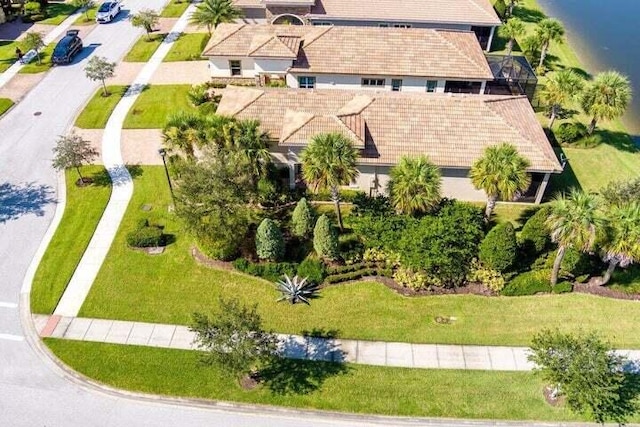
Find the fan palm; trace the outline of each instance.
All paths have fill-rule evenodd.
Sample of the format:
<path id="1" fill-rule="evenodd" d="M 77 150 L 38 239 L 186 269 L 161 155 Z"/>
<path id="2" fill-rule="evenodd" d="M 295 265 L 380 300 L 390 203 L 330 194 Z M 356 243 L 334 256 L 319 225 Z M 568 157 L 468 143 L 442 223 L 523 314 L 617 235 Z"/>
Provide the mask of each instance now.
<path id="1" fill-rule="evenodd" d="M 231 22 L 243 16 L 242 10 L 234 6 L 231 0 L 204 0 L 196 9 L 190 17 L 190 22 L 200 27 L 204 25 L 207 29 L 210 36 L 212 34 L 212 30 L 216 28 L 219 24 Z"/>
<path id="2" fill-rule="evenodd" d="M 583 87 L 583 79 L 572 70 L 562 70 L 549 77 L 546 84 L 540 94 L 542 101 L 550 107 L 549 129 L 551 129 L 563 105 L 578 96 Z"/>
<path id="3" fill-rule="evenodd" d="M 559 270 L 565 253 L 568 248 L 573 248 L 582 252 L 589 252 L 594 250 L 597 240 L 602 234 L 604 230 L 605 222 L 599 210 L 599 203 L 596 196 L 573 188 L 568 196 L 562 195 L 557 196 L 551 206 L 551 212 L 545 223 L 551 233 L 551 240 L 559 245 L 553 267 L 550 283 L 554 286 L 557 282 Z"/>
<path id="4" fill-rule="evenodd" d="M 474 162 L 470 171 L 470 179 L 476 189 L 483 190 L 487 195 L 487 204 L 485 212 L 485 220 L 489 220 L 498 199 L 513 200 L 530 186 L 531 178 L 526 169 L 530 166 L 530 162 L 518 153 L 517 149 L 513 145 L 506 143 L 498 145 L 487 147 L 483 156 Z"/>
<path id="5" fill-rule="evenodd" d="M 261 130 L 259 120 L 245 120 L 230 122 L 224 129 L 225 148 L 226 148 L 239 154 L 241 158 L 247 162 L 256 180 L 265 175 L 271 160 L 271 155 L 269 151 L 269 138 L 267 133 Z"/>
<path id="6" fill-rule="evenodd" d="M 607 236 L 603 245 L 603 260 L 608 263 L 608 267 L 604 276 L 600 284 L 604 285 L 608 283 L 612 274 L 617 266 L 626 267 L 632 263 L 640 261 L 640 203 L 634 201 L 620 206 L 617 205 L 610 208 L 608 215 L 610 221 Z"/>
<path id="7" fill-rule="evenodd" d="M 357 152 L 350 140 L 340 133 L 326 133 L 314 136 L 309 144 L 301 153 L 302 173 L 305 181 L 311 185 L 314 191 L 321 189 L 329 190 L 334 203 L 339 226 L 342 231 L 343 226 L 340 208 L 340 197 L 339 190 L 340 186 L 349 184 L 359 173 L 356 167 Z"/>
<path id="8" fill-rule="evenodd" d="M 508 0 L 508 17 L 513 17 L 513 12 L 516 5 L 519 1 L 520 0 Z"/>
<path id="9" fill-rule="evenodd" d="M 612 120 L 621 117 L 625 112 L 631 101 L 632 95 L 632 91 L 629 79 L 625 76 L 615 71 L 607 71 L 601 73 L 596 76 L 593 83 L 587 87 L 583 95 L 582 102 L 582 107 L 585 113 L 592 117 L 588 132 L 592 134 L 599 120 Z"/>
<path id="10" fill-rule="evenodd" d="M 507 56 L 510 56 L 513 50 L 516 38 L 523 36 L 525 33 L 525 27 L 523 22 L 515 17 L 508 20 L 505 24 L 500 27 L 499 31 L 501 36 L 508 39 L 507 48 Z"/>
<path id="11" fill-rule="evenodd" d="M 405 156 L 401 158 L 398 164 L 391 169 L 388 190 L 392 203 L 398 212 L 409 214 L 417 214 L 426 212 L 432 209 L 438 204 L 441 199 L 441 178 L 439 168 L 435 165 L 425 156 L 410 158 Z"/>
<path id="12" fill-rule="evenodd" d="M 204 123 L 202 117 L 196 114 L 180 112 L 170 116 L 163 130 L 163 140 L 168 149 L 172 151 L 177 151 L 189 158 L 194 157 L 194 147 L 200 147 L 206 143 L 206 135 Z"/>
<path id="13" fill-rule="evenodd" d="M 555 19 L 547 18 L 539 22 L 535 30 L 535 37 L 539 40 L 541 48 L 539 67 L 542 67 L 546 58 L 551 41 L 562 42 L 565 31 L 561 22 Z"/>

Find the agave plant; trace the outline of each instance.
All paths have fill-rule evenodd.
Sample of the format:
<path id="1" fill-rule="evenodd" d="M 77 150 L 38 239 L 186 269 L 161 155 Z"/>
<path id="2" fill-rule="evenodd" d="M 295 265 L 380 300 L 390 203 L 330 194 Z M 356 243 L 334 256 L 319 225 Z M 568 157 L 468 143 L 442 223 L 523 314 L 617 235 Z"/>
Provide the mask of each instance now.
<path id="1" fill-rule="evenodd" d="M 318 288 L 316 284 L 312 282 L 307 282 L 307 278 L 301 279 L 296 275 L 292 279 L 285 274 L 284 279 L 277 282 L 278 289 L 283 295 L 277 300 L 278 302 L 286 300 L 293 304 L 300 302 L 310 305 L 309 299 L 313 298 L 314 295 Z"/>

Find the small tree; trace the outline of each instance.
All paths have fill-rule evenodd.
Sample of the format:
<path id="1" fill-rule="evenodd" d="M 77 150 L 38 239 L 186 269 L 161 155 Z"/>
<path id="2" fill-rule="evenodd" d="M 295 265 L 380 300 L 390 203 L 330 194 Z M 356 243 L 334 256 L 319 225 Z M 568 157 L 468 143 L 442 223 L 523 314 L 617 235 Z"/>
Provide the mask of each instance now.
<path id="1" fill-rule="evenodd" d="M 611 206 L 607 211 L 609 225 L 607 228 L 607 235 L 602 246 L 603 254 L 603 260 L 608 263 L 608 267 L 603 278 L 600 282 L 600 285 L 606 285 L 610 279 L 616 267 L 620 266 L 624 268 L 635 262 L 640 262 L 640 203 L 635 201 L 624 204 Z"/>
<path id="2" fill-rule="evenodd" d="M 75 168 L 79 176 L 80 185 L 86 182 L 85 178 L 81 175 L 80 167 L 93 161 L 99 154 L 91 145 L 89 141 L 85 140 L 79 135 L 72 133 L 66 136 L 59 136 L 56 145 L 53 150 L 54 156 L 52 163 L 53 167 L 58 170 L 63 170 L 71 167 Z"/>
<path id="3" fill-rule="evenodd" d="M 571 100 L 575 99 L 579 96 L 583 86 L 583 79 L 571 69 L 560 71 L 548 78 L 546 84 L 541 92 L 541 99 L 549 108 L 549 129 L 552 129 L 554 123 L 558 115 L 564 106 Z"/>
<path id="4" fill-rule="evenodd" d="M 331 223 L 330 219 L 326 215 L 322 215 L 317 221 L 314 230 L 314 238 L 313 242 L 316 253 L 321 257 L 330 260 L 337 260 L 339 256 L 338 236 L 336 230 Z"/>
<path id="5" fill-rule="evenodd" d="M 258 227 L 255 240 L 257 256 L 262 260 L 279 261 L 284 255 L 285 248 L 282 234 L 276 223 L 272 220 L 268 218 L 265 218 Z"/>
<path id="6" fill-rule="evenodd" d="M 201 362 L 207 365 L 216 365 L 224 372 L 229 372 L 239 380 L 245 376 L 254 373 L 269 363 L 276 356 L 277 346 L 277 339 L 275 335 L 262 329 L 262 319 L 257 311 L 257 305 L 246 307 L 236 300 L 228 300 L 220 299 L 220 311 L 211 318 L 201 313 L 194 313 L 190 330 L 196 334 L 194 341 L 200 348 L 206 351 L 201 357 Z"/>
<path id="7" fill-rule="evenodd" d="M 312 207 L 305 198 L 301 198 L 297 203 L 292 215 L 291 224 L 291 232 L 296 236 L 303 238 L 307 237 L 313 232 L 315 221 L 315 213 Z"/>
<path id="8" fill-rule="evenodd" d="M 90 21 L 91 20 L 89 16 L 89 9 L 90 9 L 95 6 L 95 1 L 93 0 L 74 0 L 70 3 L 74 6 L 78 8 L 84 9 L 84 13 L 85 15 L 86 21 Z"/>
<path id="9" fill-rule="evenodd" d="M 34 50 L 37 55 L 37 61 L 40 66 L 41 63 L 41 57 L 40 50 L 45 46 L 41 32 L 28 32 L 25 37 L 22 43 L 26 51 Z"/>
<path id="10" fill-rule="evenodd" d="M 139 13 L 131 15 L 130 19 L 131 23 L 134 27 L 140 28 L 144 28 L 148 40 L 150 40 L 150 33 L 153 32 L 155 26 L 158 24 L 160 16 L 157 11 L 150 9 L 142 9 Z"/>
<path id="11" fill-rule="evenodd" d="M 487 267 L 500 272 L 504 272 L 508 270 L 514 265 L 517 255 L 517 244 L 515 230 L 510 221 L 496 226 L 489 232 L 480 245 L 479 257 L 481 262 Z"/>
<path id="12" fill-rule="evenodd" d="M 608 420 L 622 424 L 637 411 L 637 398 L 640 393 L 640 385 L 637 372 L 628 372 L 629 360 L 614 353 L 609 346 L 593 333 L 575 335 L 546 330 L 534 336 L 529 360 L 536 364 L 536 372 L 552 385 L 554 395 L 564 395 L 569 408 L 575 412 L 587 415 L 597 422 L 603 424 Z"/>
<path id="13" fill-rule="evenodd" d="M 535 37 L 539 40 L 541 49 L 540 56 L 539 67 L 543 67 L 551 41 L 562 43 L 565 31 L 560 21 L 550 18 L 546 18 L 539 22 L 535 30 Z"/>
<path id="14" fill-rule="evenodd" d="M 395 167 L 391 167 L 388 188 L 390 199 L 397 212 L 411 215 L 422 214 L 433 210 L 441 200 L 441 176 L 439 168 L 423 155 L 416 157 L 403 156 Z"/>
<path id="15" fill-rule="evenodd" d="M 87 78 L 93 81 L 99 81 L 102 83 L 103 91 L 103 96 L 109 96 L 105 80 L 114 76 L 116 63 L 110 62 L 104 57 L 94 56 L 89 61 L 85 69 L 85 73 Z"/>
<path id="16" fill-rule="evenodd" d="M 544 251 L 551 243 L 550 233 L 545 223 L 550 213 L 550 209 L 548 206 L 544 206 L 537 211 L 534 215 L 529 218 L 523 227 L 520 234 L 520 242 L 527 253 L 534 254 L 538 254 Z"/>
<path id="17" fill-rule="evenodd" d="M 524 35 L 525 33 L 525 27 L 523 22 L 516 17 L 510 19 L 503 25 L 499 28 L 499 32 L 501 36 L 508 39 L 507 46 L 507 56 L 511 56 L 516 39 Z"/>
<path id="18" fill-rule="evenodd" d="M 588 130 L 589 136 L 593 133 L 599 120 L 613 120 L 620 117 L 624 114 L 630 103 L 632 98 L 632 89 L 628 77 L 615 71 L 607 71 L 597 74 L 592 84 L 588 85 L 583 94 L 582 101 L 582 107 L 585 113 L 592 117 Z"/>
<path id="19" fill-rule="evenodd" d="M 640 203 L 640 176 L 626 181 L 612 181 L 604 187 L 599 190 L 606 202 L 610 205 L 622 205 L 633 201 Z"/>

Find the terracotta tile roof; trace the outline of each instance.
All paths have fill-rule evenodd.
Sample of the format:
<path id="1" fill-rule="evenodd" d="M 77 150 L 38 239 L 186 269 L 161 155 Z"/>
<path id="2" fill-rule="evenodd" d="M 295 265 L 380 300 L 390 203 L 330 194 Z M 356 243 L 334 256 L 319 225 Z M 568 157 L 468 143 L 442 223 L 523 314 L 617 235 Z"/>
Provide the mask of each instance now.
<path id="1" fill-rule="evenodd" d="M 501 23 L 489 0 L 353 0 L 316 0 L 316 4 L 311 10 L 310 18 L 320 20 L 324 18 L 354 20 L 396 22 L 414 22 L 460 24 L 481 25 L 500 25 Z"/>
<path id="2" fill-rule="evenodd" d="M 474 32 L 436 29 L 410 29 L 334 26 L 286 26 L 231 24 L 220 24 L 204 51 L 205 56 L 255 57 L 278 58 L 295 58 L 291 73 L 340 74 L 353 74 L 367 76 L 411 76 L 450 79 L 477 79 L 492 80 L 493 76 Z"/>
<path id="3" fill-rule="evenodd" d="M 469 168 L 488 146 L 503 142 L 513 143 L 531 163 L 530 171 L 559 172 L 561 168 L 526 96 L 490 96 L 381 92 L 372 92 L 333 90 L 316 91 L 312 90 L 239 88 L 229 87 L 225 92 L 218 108 L 218 114 L 260 120 L 261 125 L 280 146 L 302 146 L 317 133 L 339 131 L 352 138 L 355 145 L 362 149 L 359 163 L 389 165 L 397 163 L 401 156 L 426 154 L 440 167 Z M 363 107 L 360 112 L 352 107 L 356 104 Z M 347 111 L 351 114 L 343 115 L 339 111 Z M 363 102 L 368 97 L 372 102 Z"/>

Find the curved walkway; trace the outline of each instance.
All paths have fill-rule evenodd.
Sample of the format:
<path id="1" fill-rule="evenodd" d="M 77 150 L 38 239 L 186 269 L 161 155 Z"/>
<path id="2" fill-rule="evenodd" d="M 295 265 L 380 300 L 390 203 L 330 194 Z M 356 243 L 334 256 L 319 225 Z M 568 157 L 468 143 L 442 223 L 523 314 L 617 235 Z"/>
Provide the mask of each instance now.
<path id="1" fill-rule="evenodd" d="M 106 125 L 102 141 L 102 157 L 103 163 L 111 178 L 113 185 L 111 196 L 107 206 L 93 236 L 66 289 L 54 312 L 54 315 L 76 317 L 82 305 L 87 296 L 114 239 L 121 221 L 125 213 L 133 193 L 133 181 L 122 159 L 120 145 L 122 128 L 127 114 L 169 51 L 173 44 L 188 24 L 190 15 L 195 8 L 193 3 L 176 23 L 152 57 L 140 72 L 112 113 Z"/>

